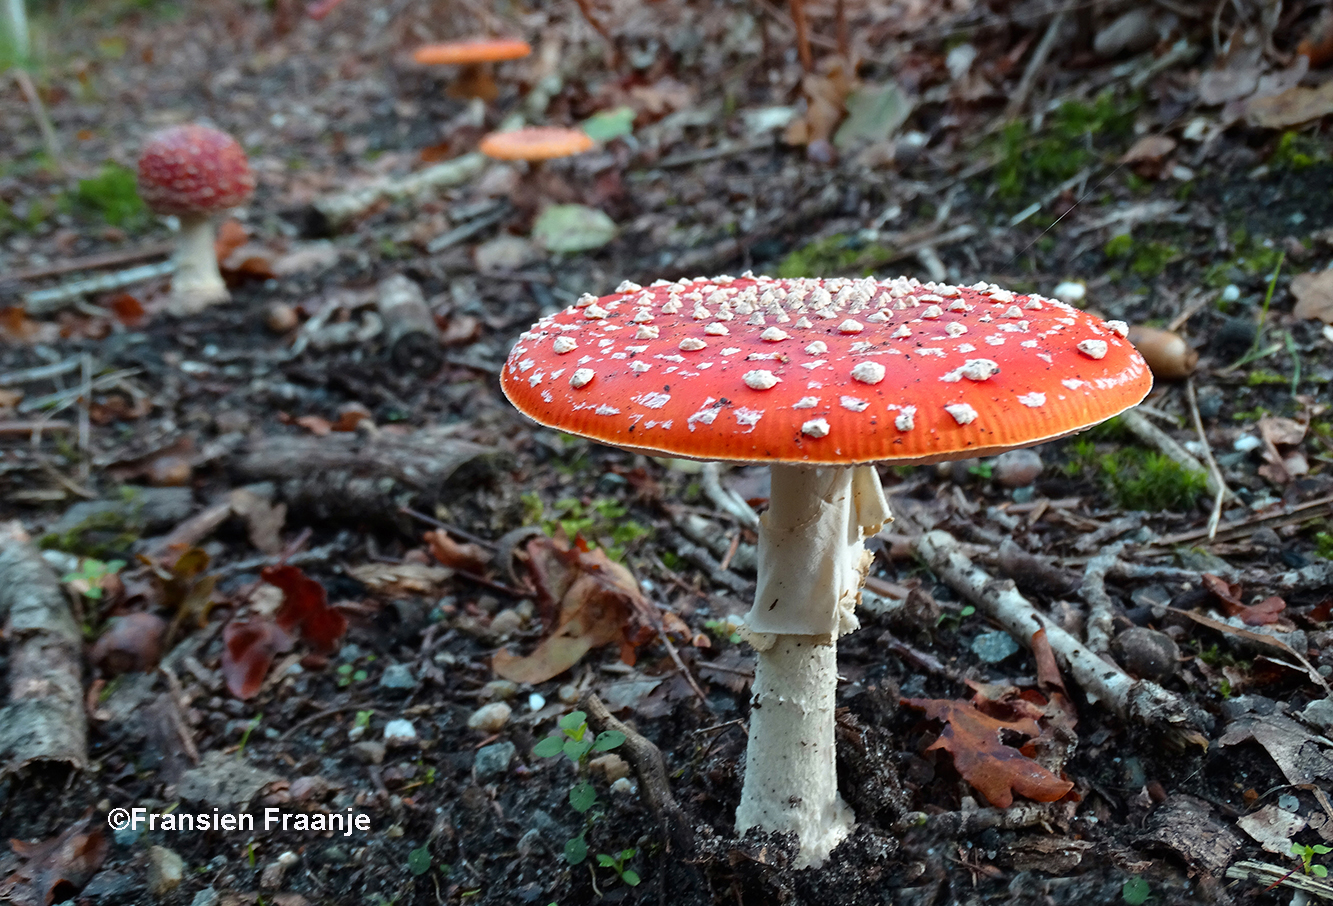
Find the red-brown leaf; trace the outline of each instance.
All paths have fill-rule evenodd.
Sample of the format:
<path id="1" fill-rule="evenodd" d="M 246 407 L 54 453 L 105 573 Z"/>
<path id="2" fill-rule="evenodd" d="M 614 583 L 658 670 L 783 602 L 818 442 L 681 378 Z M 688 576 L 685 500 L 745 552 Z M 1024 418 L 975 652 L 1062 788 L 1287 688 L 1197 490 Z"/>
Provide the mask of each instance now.
<path id="1" fill-rule="evenodd" d="M 274 616 L 278 626 L 288 633 L 295 632 L 318 653 L 329 654 L 336 651 L 348 625 L 345 616 L 328 605 L 326 591 L 320 583 L 308 577 L 299 568 L 289 565 L 265 567 L 261 574 L 262 580 L 281 589 L 284 594 L 283 603 Z"/>
<path id="2" fill-rule="evenodd" d="M 233 620 L 223 629 L 224 647 L 222 658 L 222 672 L 229 691 L 240 700 L 249 699 L 259 692 L 274 658 L 277 654 L 292 649 L 293 639 L 275 624 L 267 620 Z"/>
<path id="3" fill-rule="evenodd" d="M 0 882 L 0 900 L 20 906 L 41 906 L 70 899 L 82 889 L 101 867 L 108 850 L 108 841 L 101 828 L 87 830 L 91 808 L 83 817 L 57 836 L 33 843 L 14 839 L 10 841 L 13 852 L 24 860 L 24 864 Z"/>
<path id="4" fill-rule="evenodd" d="M 969 702 L 923 699 L 905 699 L 903 704 L 925 711 L 930 718 L 946 723 L 939 738 L 929 749 L 943 749 L 949 752 L 959 773 L 994 806 L 1004 808 L 1011 806 L 1015 792 L 1039 802 L 1052 802 L 1060 799 L 1072 789 L 1073 783 L 1061 779 L 1001 740 L 1001 732 L 1008 731 L 1030 737 L 1039 736 L 1040 729 L 1034 720 L 1025 718 L 1014 721 L 1004 721 L 985 715 Z"/>

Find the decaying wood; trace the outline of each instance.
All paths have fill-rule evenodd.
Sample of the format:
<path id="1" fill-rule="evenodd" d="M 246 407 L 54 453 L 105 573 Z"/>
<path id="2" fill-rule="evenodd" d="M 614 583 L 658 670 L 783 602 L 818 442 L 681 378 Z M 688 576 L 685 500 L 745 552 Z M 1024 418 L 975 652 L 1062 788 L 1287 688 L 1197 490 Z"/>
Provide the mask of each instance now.
<path id="1" fill-rule="evenodd" d="M 927 834 L 950 838 L 967 837 L 988 829 L 1013 830 L 1041 825 L 1047 827 L 1066 824 L 1073 816 L 1078 804 L 1069 802 L 1049 803 L 1018 803 L 1009 808 L 981 808 L 972 810 L 929 814 L 922 812 L 912 812 L 905 815 L 894 826 L 901 833 L 923 829 Z"/>
<path id="2" fill-rule="evenodd" d="M 720 564 L 706 548 L 686 540 L 682 535 L 673 532 L 666 535 L 665 539 L 670 549 L 683 559 L 694 564 L 706 573 L 710 580 L 743 597 L 753 594 L 754 589 L 753 584 L 728 570 L 722 569 Z"/>
<path id="3" fill-rule="evenodd" d="M 83 700 L 82 637 L 58 578 L 16 522 L 0 527 L 0 618 L 5 619 L 5 636 L 9 645 L 9 703 L 0 709 L 0 775 L 41 767 L 80 771 L 87 766 L 87 726 Z"/>
<path id="4" fill-rule="evenodd" d="M 617 750 L 633 768 L 639 781 L 639 792 L 652 811 L 658 816 L 668 837 L 679 851 L 689 853 L 694 847 L 694 835 L 691 823 L 671 793 L 668 773 L 661 752 L 656 745 L 613 716 L 596 695 L 590 691 L 585 692 L 579 703 L 579 708 L 586 713 L 589 727 L 599 734 L 608 730 L 617 731 L 625 735 L 625 742 Z"/>
<path id="5" fill-rule="evenodd" d="M 1105 576 L 1116 561 L 1123 545 L 1117 544 L 1106 549 L 1090 560 L 1085 569 L 1085 575 L 1079 592 L 1089 609 L 1086 622 L 1085 639 L 1088 648 L 1097 655 L 1104 655 L 1109 651 L 1113 633 L 1114 604 L 1105 588 Z"/>
<path id="6" fill-rule="evenodd" d="M 1035 631 L 1045 628 L 1050 646 L 1074 681 L 1080 685 L 1091 702 L 1104 704 L 1119 716 L 1161 730 L 1178 743 L 1207 743 L 1203 732 L 1212 722 L 1208 715 L 1174 693 L 1146 680 L 1137 680 L 1113 664 L 1102 659 L 1049 618 L 1039 613 L 1016 589 L 1011 581 L 994 579 L 967 559 L 950 533 L 937 530 L 925 534 L 917 541 L 917 551 L 939 577 L 974 604 L 981 613 L 1000 624 L 1020 643 L 1029 647 Z"/>
<path id="7" fill-rule="evenodd" d="M 405 505 L 430 510 L 458 469 L 490 462 L 498 450 L 459 438 L 453 426 L 423 429 L 403 436 L 386 432 L 337 434 L 320 437 L 298 436 L 267 436 L 251 443 L 234 465 L 241 482 L 272 481 L 278 485 L 278 497 L 286 502 L 290 512 L 306 518 L 389 523 L 399 518 L 399 508 Z"/>
<path id="8" fill-rule="evenodd" d="M 1249 881 L 1265 891 L 1275 886 L 1283 886 L 1317 896 L 1325 900 L 1333 901 L 1333 884 L 1317 877 L 1306 875 L 1287 866 L 1278 866 L 1251 860 L 1241 860 L 1226 868 L 1225 878 L 1236 880 Z"/>
<path id="9" fill-rule="evenodd" d="M 432 372 L 438 368 L 443 358 L 439 329 L 427 304 L 422 289 L 416 282 L 401 274 L 395 274 L 381 281 L 378 286 L 377 308 L 384 325 L 385 335 L 384 339 L 391 361 L 399 367 L 417 373 Z"/>
<path id="10" fill-rule="evenodd" d="M 1077 575 L 1057 566 L 1047 558 L 1037 556 L 1027 551 L 1016 542 L 1007 538 L 999 546 L 997 565 L 1002 572 L 1023 587 L 1036 589 L 1056 597 L 1068 597 L 1079 589 L 1080 581 Z"/>

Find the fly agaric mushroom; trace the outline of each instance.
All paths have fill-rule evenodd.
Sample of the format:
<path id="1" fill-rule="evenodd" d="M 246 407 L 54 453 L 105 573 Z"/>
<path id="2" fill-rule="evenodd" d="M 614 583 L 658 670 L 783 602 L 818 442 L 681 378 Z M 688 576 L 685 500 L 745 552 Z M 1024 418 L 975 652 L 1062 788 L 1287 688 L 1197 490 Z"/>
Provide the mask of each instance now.
<path id="1" fill-rule="evenodd" d="M 465 40 L 427 45 L 418 48 L 413 54 L 414 61 L 424 65 L 460 65 L 464 67 L 459 80 L 449 89 L 454 96 L 477 97 L 489 102 L 498 96 L 499 90 L 490 73 L 492 63 L 526 57 L 531 54 L 531 45 L 520 39 L 490 38 L 475 38 Z"/>
<path id="2" fill-rule="evenodd" d="M 210 305 L 228 300 L 229 294 L 219 271 L 214 244 L 213 215 L 247 202 L 256 185 L 243 149 L 236 140 L 224 132 L 202 125 L 182 125 L 163 130 L 150 137 L 138 161 L 138 192 L 154 213 L 177 215 L 181 224 L 176 256 L 176 271 L 172 280 L 172 313 L 182 315 L 196 313 Z"/>
<path id="3" fill-rule="evenodd" d="M 736 828 L 797 834 L 801 845 L 796 867 L 817 867 L 853 827 L 854 815 L 838 794 L 834 752 L 837 638 L 859 627 L 853 610 L 872 558 L 862 542 L 890 518 L 874 462 L 921 463 L 993 455 L 1075 433 L 1137 404 L 1151 388 L 1151 374 L 1118 321 L 1103 321 L 1055 300 L 1009 292 L 987 283 L 957 287 L 906 279 L 773 279 L 748 275 L 638 285 L 628 282 L 601 299 L 586 294 L 564 311 L 544 318 L 521 336 L 502 372 L 502 389 L 518 410 L 544 425 L 640 453 L 772 465 L 770 507 L 760 520 L 757 592 L 742 633 L 758 651 L 745 775 Z"/>
<path id="4" fill-rule="evenodd" d="M 501 160 L 519 160 L 535 162 L 575 155 L 591 149 L 594 144 L 593 139 L 581 130 L 571 128 L 549 127 L 527 127 L 511 131 L 490 133 L 483 137 L 478 146 L 479 151 L 489 157 Z"/>

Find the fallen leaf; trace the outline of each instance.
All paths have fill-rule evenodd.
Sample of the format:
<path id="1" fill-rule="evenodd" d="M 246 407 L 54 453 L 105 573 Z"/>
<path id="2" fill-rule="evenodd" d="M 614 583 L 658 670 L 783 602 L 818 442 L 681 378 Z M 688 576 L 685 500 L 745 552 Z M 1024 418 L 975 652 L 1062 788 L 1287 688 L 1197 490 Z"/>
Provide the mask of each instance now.
<path id="1" fill-rule="evenodd" d="M 109 297 L 104 304 L 121 324 L 132 328 L 140 326 L 145 319 L 146 311 L 144 307 L 137 297 L 127 292 L 118 292 Z"/>
<path id="2" fill-rule="evenodd" d="M 914 104 L 895 82 L 882 85 L 864 85 L 849 94 L 845 101 L 847 115 L 833 136 L 833 144 L 842 151 L 859 144 L 872 144 L 886 141 L 894 135 L 912 113 Z"/>
<path id="3" fill-rule="evenodd" d="M 1281 597 L 1273 596 L 1252 605 L 1245 605 L 1242 598 L 1243 588 L 1239 583 L 1229 583 L 1213 574 L 1203 574 L 1202 579 L 1203 586 L 1221 602 L 1223 611 L 1228 617 L 1239 617 L 1244 624 L 1251 626 L 1266 625 L 1276 622 L 1287 605 Z"/>
<path id="4" fill-rule="evenodd" d="M 228 622 L 223 631 L 224 648 L 221 661 L 222 673 L 228 689 L 236 698 L 244 700 L 252 697 L 259 692 L 274 658 L 277 654 L 292 650 L 293 639 L 270 620 L 260 619 Z"/>
<path id="5" fill-rule="evenodd" d="M 1320 320 L 1327 324 L 1333 324 L 1333 269 L 1297 275 L 1291 281 L 1290 289 L 1297 302 L 1293 310 L 1293 315 L 1298 318 Z"/>
<path id="6" fill-rule="evenodd" d="M 1300 444 L 1305 437 L 1307 425 L 1289 418 L 1269 416 L 1265 416 L 1260 419 L 1259 426 L 1261 437 L 1276 446 L 1292 446 Z"/>
<path id="7" fill-rule="evenodd" d="M 248 231 L 239 221 L 233 218 L 227 218 L 219 225 L 214 243 L 216 258 L 218 262 L 224 262 L 235 251 L 246 243 L 248 239 Z"/>
<path id="8" fill-rule="evenodd" d="M 88 829 L 92 812 L 91 807 L 81 818 L 60 834 L 42 841 L 30 843 L 15 839 L 10 840 L 11 849 L 24 863 L 0 883 L 0 901 L 21 906 L 43 906 L 72 899 L 99 870 L 110 847 L 101 828 Z"/>
<path id="9" fill-rule="evenodd" d="M 925 711 L 931 719 L 943 721 L 945 725 L 939 738 L 927 750 L 942 749 L 949 752 L 959 773 L 995 807 L 1006 808 L 1012 805 L 1015 792 L 1039 802 L 1052 802 L 1061 799 L 1073 788 L 1073 783 L 1059 778 L 1016 749 L 1002 742 L 1002 733 L 1009 732 L 1031 737 L 1040 736 L 1040 727 L 1030 718 L 1007 721 L 985 715 L 971 703 L 950 700 L 904 699 L 903 704 Z"/>
<path id="10" fill-rule="evenodd" d="M 1237 826 L 1269 852 L 1282 856 L 1291 855 L 1292 837 L 1306 827 L 1307 823 L 1305 819 L 1295 813 L 1281 809 L 1274 805 L 1267 805 L 1249 814 L 1241 816 L 1237 821 Z"/>
<path id="11" fill-rule="evenodd" d="M 327 603 L 327 594 L 322 584 L 304 574 L 299 568 L 288 565 L 265 567 L 261 573 L 261 580 L 282 590 L 284 599 L 274 618 L 279 628 L 289 633 L 295 632 L 318 653 L 329 655 L 336 650 L 348 626 L 346 618 Z"/>
<path id="12" fill-rule="evenodd" d="M 237 488 L 232 491 L 228 499 L 232 512 L 246 523 L 248 535 L 251 543 L 257 550 L 270 555 L 279 553 L 284 547 L 281 537 L 287 511 L 286 503 L 275 504 L 245 488 Z"/>
<path id="13" fill-rule="evenodd" d="M 1177 142 L 1168 136 L 1158 135 L 1145 135 L 1136 141 L 1122 157 L 1120 162 L 1132 166 L 1137 174 L 1146 178 L 1158 178 L 1164 170 L 1168 157 L 1177 148 Z"/>
<path id="14" fill-rule="evenodd" d="M 1294 87 L 1273 96 L 1255 98 L 1245 103 L 1245 117 L 1250 126 L 1261 128 L 1286 129 L 1302 125 L 1321 118 L 1333 112 L 1333 82 L 1328 82 L 1318 88 Z"/>
<path id="15" fill-rule="evenodd" d="M 390 598 L 402 598 L 417 595 L 438 595 L 441 587 L 454 574 L 451 569 L 410 562 L 396 563 L 370 563 L 348 569 L 348 574 L 371 589 L 376 594 Z"/>
<path id="16" fill-rule="evenodd" d="M 1046 631 L 1043 627 L 1033 634 L 1030 646 L 1037 670 L 1038 686 L 1050 701 L 1058 707 L 1063 714 L 1068 725 L 1071 729 L 1077 724 L 1077 712 L 1073 702 L 1064 685 L 1053 650 L 1047 638 Z"/>
<path id="17" fill-rule="evenodd" d="M 483 572 L 490 560 L 489 554 L 477 544 L 455 542 L 444 529 L 425 533 L 423 540 L 429 545 L 432 556 L 444 566 L 479 573 Z"/>
<path id="18" fill-rule="evenodd" d="M 551 629 L 529 656 L 517 656 L 505 649 L 494 654 L 493 667 L 498 676 L 517 682 L 540 683 L 569 669 L 593 648 L 618 642 L 623 662 L 633 665 L 638 647 L 656 636 L 662 624 L 656 608 L 644 597 L 629 569 L 612 560 L 602 550 L 584 551 L 541 537 L 528 542 L 527 551 L 543 615 Z"/>
<path id="19" fill-rule="evenodd" d="M 1316 735 L 1297 722 L 1281 714 L 1247 715 L 1232 722 L 1219 740 L 1219 746 L 1229 746 L 1251 740 L 1258 743 L 1267 751 L 1289 782 L 1294 785 L 1325 786 L 1333 779 L 1333 758 L 1328 749 L 1328 740 Z"/>
<path id="20" fill-rule="evenodd" d="M 333 428 L 332 423 L 322 417 L 313 415 L 295 417 L 294 422 L 317 436 L 325 436 L 332 432 Z"/>
<path id="21" fill-rule="evenodd" d="M 548 251 L 553 252 L 569 253 L 593 250 L 606 245 L 616 237 L 618 231 L 615 222 L 606 214 L 600 210 L 577 204 L 557 204 L 547 208 L 537 217 L 532 230 L 532 239 Z"/>

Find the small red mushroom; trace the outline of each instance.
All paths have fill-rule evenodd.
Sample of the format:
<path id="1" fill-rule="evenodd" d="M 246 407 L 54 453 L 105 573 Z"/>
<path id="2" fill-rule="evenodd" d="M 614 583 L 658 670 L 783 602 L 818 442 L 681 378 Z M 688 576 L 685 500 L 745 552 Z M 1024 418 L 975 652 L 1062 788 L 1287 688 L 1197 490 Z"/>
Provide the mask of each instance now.
<path id="1" fill-rule="evenodd" d="M 181 315 L 194 314 L 215 303 L 227 301 L 230 297 L 220 274 L 214 246 L 213 215 L 246 203 L 254 191 L 255 181 L 244 152 L 236 140 L 224 132 L 199 124 L 171 127 L 154 134 L 144 146 L 138 165 L 138 190 L 146 205 L 155 213 L 176 215 L 180 221 L 180 235 L 176 255 L 177 270 L 173 278 L 171 313 Z"/>
<path id="2" fill-rule="evenodd" d="M 798 834 L 801 848 L 795 867 L 818 866 L 854 824 L 851 811 L 838 794 L 834 754 L 837 638 L 859 626 L 853 611 L 871 558 L 862 543 L 890 517 L 874 462 L 925 463 L 993 455 L 1075 433 L 1137 404 L 1152 386 L 1151 373 L 1118 321 L 1104 321 L 1057 301 L 981 283 L 962 288 L 907 279 L 773 279 L 749 275 L 638 285 L 627 281 L 601 299 L 589 294 L 523 333 L 502 370 L 501 388 L 519 410 L 540 424 L 630 450 L 668 456 L 771 464 L 770 507 L 760 520 L 757 592 L 742 633 L 758 649 L 746 766 L 736 828 Z"/>

